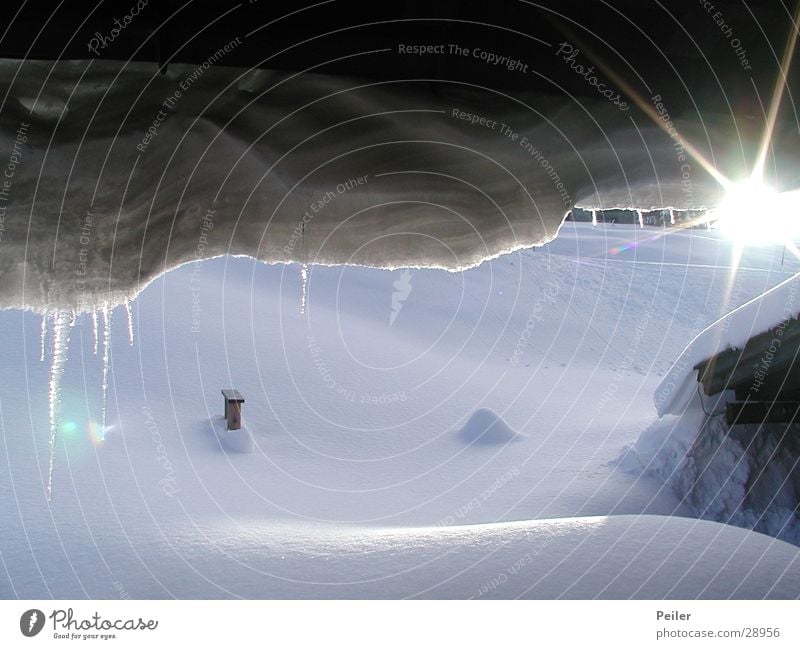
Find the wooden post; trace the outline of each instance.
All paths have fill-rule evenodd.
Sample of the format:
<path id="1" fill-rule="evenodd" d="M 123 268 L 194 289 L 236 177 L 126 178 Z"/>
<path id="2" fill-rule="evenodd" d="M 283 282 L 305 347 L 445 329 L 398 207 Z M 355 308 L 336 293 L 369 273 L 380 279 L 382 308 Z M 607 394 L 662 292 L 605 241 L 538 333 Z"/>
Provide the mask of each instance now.
<path id="1" fill-rule="evenodd" d="M 233 401 L 229 404 L 227 420 L 227 426 L 228 430 L 237 430 L 241 428 L 241 406 L 240 402 Z"/>
<path id="2" fill-rule="evenodd" d="M 237 390 L 222 390 L 225 408 L 224 412 L 228 430 L 237 430 L 241 428 L 241 405 L 245 400 Z"/>

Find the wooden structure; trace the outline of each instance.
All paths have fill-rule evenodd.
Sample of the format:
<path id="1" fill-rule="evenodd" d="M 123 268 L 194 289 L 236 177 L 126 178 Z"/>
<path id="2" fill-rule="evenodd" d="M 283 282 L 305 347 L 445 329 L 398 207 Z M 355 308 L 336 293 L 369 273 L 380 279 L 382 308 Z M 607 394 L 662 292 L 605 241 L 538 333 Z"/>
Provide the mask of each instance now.
<path id="1" fill-rule="evenodd" d="M 729 425 L 740 424 L 785 423 L 791 423 L 797 421 L 800 414 L 800 402 L 784 402 L 778 401 L 768 402 L 757 401 L 753 402 L 734 402 L 726 404 L 726 419 Z"/>
<path id="2" fill-rule="evenodd" d="M 717 395 L 724 391 L 734 391 L 735 402 L 726 404 L 726 418 L 729 425 L 760 423 L 790 423 L 798 420 L 800 405 L 800 320 L 791 318 L 766 331 L 751 337 L 741 349 L 727 349 L 696 365 L 698 380 L 707 396 Z"/>
<path id="3" fill-rule="evenodd" d="M 222 394 L 224 398 L 225 408 L 224 415 L 227 422 L 227 430 L 237 430 L 241 428 L 241 405 L 245 400 L 241 394 L 237 390 L 229 389 L 223 389 Z"/>

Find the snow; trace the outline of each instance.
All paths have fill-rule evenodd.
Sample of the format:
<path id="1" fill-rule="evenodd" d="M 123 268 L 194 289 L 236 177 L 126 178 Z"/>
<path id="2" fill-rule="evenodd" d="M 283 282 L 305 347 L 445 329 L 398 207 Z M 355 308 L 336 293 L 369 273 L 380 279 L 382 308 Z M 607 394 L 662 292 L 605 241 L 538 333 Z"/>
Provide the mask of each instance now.
<path id="1" fill-rule="evenodd" d="M 471 444 L 506 444 L 519 438 L 519 433 L 512 430 L 498 414 L 489 409 L 482 408 L 475 411 L 461 430 L 460 434 L 463 439 Z"/>
<path id="2" fill-rule="evenodd" d="M 109 566 L 97 565 L 94 570 L 103 577 L 90 581 L 83 574 L 66 576 L 55 565 L 42 564 L 42 575 L 21 574 L 11 565 L 21 597 L 44 582 L 59 583 L 53 597 L 80 596 L 84 587 L 95 597 L 118 597 L 113 581 L 119 580 L 132 597 L 222 598 L 229 597 L 285 598 L 396 598 L 545 599 L 602 598 L 607 599 L 796 598 L 800 592 L 800 560 L 793 547 L 747 531 L 704 521 L 650 516 L 620 516 L 516 522 L 436 528 L 387 529 L 246 520 L 197 523 L 172 540 L 175 530 L 167 524 L 154 539 L 132 531 L 125 547 L 114 549 Z M 62 539 L 67 552 L 96 554 L 108 548 L 105 538 L 98 539 L 97 547 L 76 546 L 75 534 L 67 533 Z M 117 575 L 110 570 L 125 558 L 138 567 Z"/>
<path id="3" fill-rule="evenodd" d="M 255 444 L 253 435 L 246 426 L 236 430 L 228 430 L 226 420 L 220 416 L 219 420 L 214 422 L 214 428 L 217 436 L 222 446 L 227 450 L 238 453 L 249 453 L 253 452 Z"/>
<path id="4" fill-rule="evenodd" d="M 118 583 L 133 597 L 797 597 L 800 566 L 798 547 L 753 531 L 695 518 L 698 505 L 724 520 L 742 487 L 739 473 L 724 481 L 736 454 L 713 466 L 722 493 L 699 493 L 697 502 L 684 501 L 674 485 L 693 476 L 680 462 L 691 426 L 649 440 L 651 455 L 627 453 L 635 472 L 615 460 L 660 424 L 650 396 L 687 341 L 714 320 L 799 271 L 800 263 L 765 249 L 746 251 L 731 291 L 730 245 L 712 232 L 566 223 L 550 245 L 499 257 L 461 273 L 418 268 L 406 282 L 398 272 L 353 266 L 309 266 L 305 314 L 300 312 L 302 278 L 298 264 L 270 265 L 245 257 L 224 256 L 182 266 L 157 277 L 132 301 L 136 338 L 130 346 L 126 318 L 101 315 L 103 353 L 94 355 L 96 317 L 89 313 L 76 317 L 60 373 L 53 499 L 47 502 L 49 367 L 39 362 L 41 318 L 27 310 L 0 310 L 0 362 L 9 369 L 0 381 L 0 422 L 5 460 L 0 471 L 0 597 L 118 597 Z M 244 395 L 243 432 L 254 443 L 250 454 L 225 443 L 220 388 L 236 388 Z M 671 481 L 642 469 L 642 464 L 669 468 L 658 449 L 671 443 L 678 468 Z M 776 495 L 770 515 L 778 519 L 790 496 L 768 475 L 761 491 Z M 407 294 L 391 320 L 398 280 Z M 765 441 L 755 455 L 763 459 L 776 447 Z"/>
<path id="5" fill-rule="evenodd" d="M 46 351 L 46 346 L 48 327 L 48 315 L 46 314 L 42 317 L 41 324 L 41 335 L 40 356 L 40 360 L 42 363 L 45 359 Z"/>
<path id="6" fill-rule="evenodd" d="M 303 264 L 300 271 L 301 277 L 301 287 L 300 310 L 301 315 L 305 314 L 306 305 L 307 301 L 308 290 L 308 286 L 309 268 L 307 264 Z"/>
<path id="7" fill-rule="evenodd" d="M 797 509 L 800 498 L 800 457 L 796 440 L 800 426 L 772 424 L 727 426 L 722 414 L 708 416 L 694 402 L 681 417 L 667 416 L 650 426 L 635 443 L 624 451 L 619 461 L 621 467 L 635 475 L 650 475 L 672 489 L 695 516 L 755 530 L 800 546 L 800 520 Z"/>

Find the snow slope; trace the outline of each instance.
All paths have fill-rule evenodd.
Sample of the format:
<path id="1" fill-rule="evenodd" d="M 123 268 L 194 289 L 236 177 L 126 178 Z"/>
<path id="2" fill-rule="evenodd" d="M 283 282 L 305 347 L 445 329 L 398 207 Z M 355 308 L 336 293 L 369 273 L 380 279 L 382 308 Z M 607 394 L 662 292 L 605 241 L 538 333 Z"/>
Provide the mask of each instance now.
<path id="1" fill-rule="evenodd" d="M 132 346 L 123 308 L 111 312 L 106 423 L 102 430 L 103 317 L 96 342 L 90 314 L 76 318 L 60 381 L 53 500 L 46 499 L 52 330 L 47 333 L 46 360 L 40 363 L 41 317 L 27 311 L 0 311 L 0 364 L 0 426 L 3 434 L 0 503 L 2 518 L 0 595 L 7 597 L 116 597 L 122 590 L 138 597 L 558 597 L 796 597 L 798 548 L 755 533 L 679 517 L 693 514 L 665 482 L 619 470 L 613 462 L 657 417 L 649 396 L 693 332 L 799 270 L 794 259 L 782 267 L 774 249 L 747 253 L 730 292 L 730 244 L 705 231 L 663 232 L 646 228 L 568 224 L 549 246 L 507 255 L 460 274 L 429 269 L 391 272 L 354 266 L 310 267 L 305 308 L 301 313 L 302 270 L 297 265 L 266 265 L 248 258 L 223 257 L 181 267 L 154 280 L 132 304 Z M 231 387 L 244 393 L 243 421 L 256 443 L 253 453 L 231 453 L 220 443 L 221 389 Z M 665 567 L 647 580 L 660 556 Z M 758 566 L 744 576 L 740 565 Z"/>

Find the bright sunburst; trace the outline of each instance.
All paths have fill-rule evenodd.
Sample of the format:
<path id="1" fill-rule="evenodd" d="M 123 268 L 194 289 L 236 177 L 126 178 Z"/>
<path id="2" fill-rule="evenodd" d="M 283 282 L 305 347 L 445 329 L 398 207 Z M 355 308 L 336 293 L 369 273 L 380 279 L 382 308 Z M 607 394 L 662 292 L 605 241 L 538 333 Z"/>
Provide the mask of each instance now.
<path id="1" fill-rule="evenodd" d="M 797 41 L 798 32 L 797 25 L 800 20 L 800 2 L 798 2 L 790 27 L 790 31 L 769 106 L 765 116 L 765 126 L 750 178 L 742 182 L 736 182 L 730 179 L 710 161 L 690 142 L 677 132 L 670 133 L 654 108 L 610 68 L 598 59 L 594 61 L 657 126 L 672 136 L 676 137 L 686 151 L 726 191 L 722 201 L 704 216 L 687 223 L 683 227 L 690 227 L 699 223 L 708 222 L 735 242 L 733 266 L 737 267 L 743 247 L 753 245 L 784 244 L 787 250 L 800 257 L 800 252 L 793 242 L 800 237 L 800 190 L 780 191 L 770 187 L 764 180 L 764 168 L 771 144 L 784 90 L 787 84 L 787 76 Z"/>
<path id="2" fill-rule="evenodd" d="M 797 210 L 800 205 L 800 191 L 779 192 L 756 179 L 751 180 L 731 186 L 720 204 L 708 213 L 707 217 L 713 227 L 718 229 L 728 238 L 741 246 L 756 245 L 785 244 L 800 237 L 800 215 Z"/>

